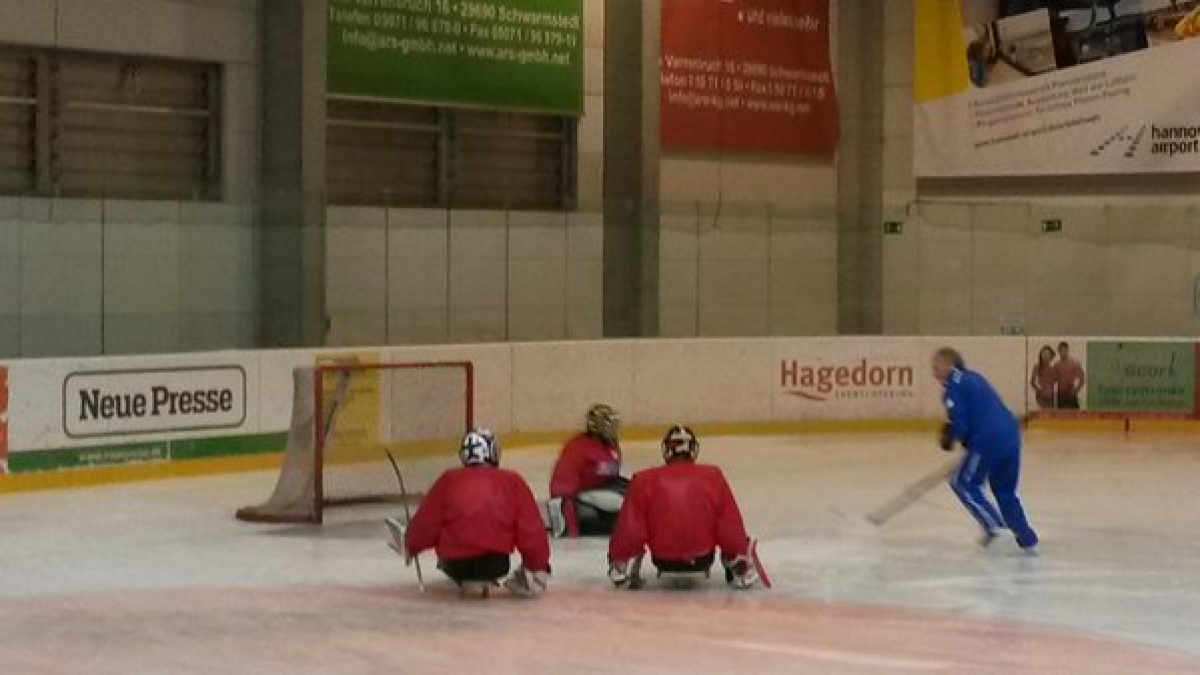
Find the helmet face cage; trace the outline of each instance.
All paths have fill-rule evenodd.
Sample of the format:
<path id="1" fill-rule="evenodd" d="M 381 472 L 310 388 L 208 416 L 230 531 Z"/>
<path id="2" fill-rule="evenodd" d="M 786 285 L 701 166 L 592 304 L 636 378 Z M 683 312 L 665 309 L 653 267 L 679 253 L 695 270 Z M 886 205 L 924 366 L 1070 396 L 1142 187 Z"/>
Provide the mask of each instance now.
<path id="1" fill-rule="evenodd" d="M 675 456 L 686 455 L 694 461 L 699 455 L 699 443 L 694 433 L 688 426 L 676 425 L 671 428 L 663 438 L 661 446 L 664 461 L 668 461 Z"/>
<path id="2" fill-rule="evenodd" d="M 610 445 L 615 446 L 619 440 L 621 423 L 619 415 L 615 409 L 605 404 L 595 404 L 588 411 L 586 421 L 586 429 L 587 433 L 603 440 Z"/>
<path id="3" fill-rule="evenodd" d="M 465 434 L 461 442 L 459 452 L 460 460 L 464 466 L 473 466 L 485 464 L 498 467 L 500 458 L 500 445 L 494 434 L 488 429 L 474 429 Z"/>

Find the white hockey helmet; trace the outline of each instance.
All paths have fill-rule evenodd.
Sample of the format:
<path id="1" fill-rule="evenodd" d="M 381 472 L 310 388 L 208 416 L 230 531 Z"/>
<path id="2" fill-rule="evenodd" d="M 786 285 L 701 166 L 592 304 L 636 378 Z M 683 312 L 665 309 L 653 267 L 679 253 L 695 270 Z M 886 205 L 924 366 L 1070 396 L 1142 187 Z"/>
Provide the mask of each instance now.
<path id="1" fill-rule="evenodd" d="M 479 428 L 468 431 L 464 436 L 460 444 L 459 455 L 461 461 L 464 466 L 474 466 L 486 464 L 493 466 L 499 466 L 501 448 L 496 436 L 488 429 Z"/>
<path id="2" fill-rule="evenodd" d="M 674 457 L 685 455 L 694 461 L 698 457 L 699 451 L 699 443 L 694 433 L 688 426 L 676 425 L 669 429 L 663 438 L 661 444 L 664 461 L 669 461 Z"/>

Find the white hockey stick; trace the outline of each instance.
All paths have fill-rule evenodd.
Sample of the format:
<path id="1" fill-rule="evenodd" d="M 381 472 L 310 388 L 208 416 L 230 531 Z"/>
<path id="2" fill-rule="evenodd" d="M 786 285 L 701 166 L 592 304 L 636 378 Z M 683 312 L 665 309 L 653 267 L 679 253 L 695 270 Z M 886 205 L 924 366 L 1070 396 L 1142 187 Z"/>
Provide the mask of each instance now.
<path id="1" fill-rule="evenodd" d="M 909 485 L 898 495 L 869 513 L 865 516 L 868 521 L 877 526 L 881 526 L 919 500 L 944 481 L 958 469 L 960 460 L 956 459 L 939 468 L 935 471 Z"/>
<path id="2" fill-rule="evenodd" d="M 408 493 L 400 470 L 390 451 L 385 450 L 385 453 L 396 475 L 399 485 L 403 507 L 407 524 L 411 524 L 412 518 L 408 502 Z M 419 590 L 423 594 L 426 590 L 419 555 L 412 555 L 414 561 Z"/>

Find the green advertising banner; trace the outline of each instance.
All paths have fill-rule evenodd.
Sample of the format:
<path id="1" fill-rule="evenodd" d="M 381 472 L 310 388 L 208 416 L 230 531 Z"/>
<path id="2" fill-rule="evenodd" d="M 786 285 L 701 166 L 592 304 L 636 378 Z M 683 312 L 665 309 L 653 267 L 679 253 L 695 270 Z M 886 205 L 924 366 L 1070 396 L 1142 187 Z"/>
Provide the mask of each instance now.
<path id="1" fill-rule="evenodd" d="M 583 0 L 329 0 L 328 86 L 330 94 L 428 103 L 576 115 L 583 111 Z"/>
<path id="2" fill-rule="evenodd" d="M 1191 413 L 1195 410 L 1196 361 L 1196 346 L 1190 342 L 1103 342 L 1091 341 L 1087 350 L 1088 376 L 1087 390 L 1088 408 L 1095 411 Z"/>

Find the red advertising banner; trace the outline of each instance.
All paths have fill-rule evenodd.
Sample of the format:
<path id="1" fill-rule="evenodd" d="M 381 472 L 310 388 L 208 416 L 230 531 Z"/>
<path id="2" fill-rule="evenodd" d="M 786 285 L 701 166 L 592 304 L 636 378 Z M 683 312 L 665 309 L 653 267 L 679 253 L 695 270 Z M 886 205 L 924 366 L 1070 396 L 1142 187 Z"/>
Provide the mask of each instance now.
<path id="1" fill-rule="evenodd" d="M 830 57 L 828 0 L 662 0 L 661 133 L 663 147 L 794 154 L 833 154 L 838 139 L 838 114 Z"/>

